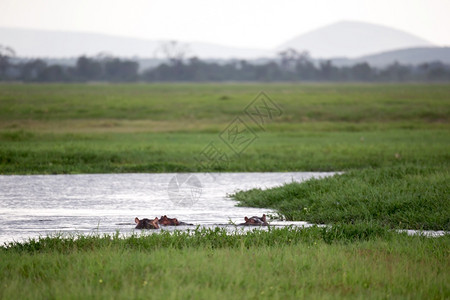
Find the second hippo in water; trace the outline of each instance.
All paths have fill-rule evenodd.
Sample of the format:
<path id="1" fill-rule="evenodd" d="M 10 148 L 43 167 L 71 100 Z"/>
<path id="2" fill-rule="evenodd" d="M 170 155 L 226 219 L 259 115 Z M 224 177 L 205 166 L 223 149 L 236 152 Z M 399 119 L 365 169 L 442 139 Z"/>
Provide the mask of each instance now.
<path id="1" fill-rule="evenodd" d="M 160 219 L 159 220 L 159 224 L 163 226 L 172 226 L 189 225 L 194 225 L 187 223 L 178 221 L 178 219 L 176 218 L 168 218 L 165 214 L 163 217 L 162 215 Z"/>
<path id="2" fill-rule="evenodd" d="M 268 224 L 266 220 L 266 216 L 264 213 L 262 217 L 260 217 L 254 216 L 250 218 L 246 217 L 244 218 L 245 222 L 238 225 L 251 226 L 268 226 Z"/>
<path id="3" fill-rule="evenodd" d="M 140 219 L 136 217 L 135 219 L 135 223 L 137 224 L 135 228 L 138 229 L 159 229 L 158 221 L 159 221 L 157 217 L 156 218 L 152 220 L 145 218 L 140 220 Z"/>

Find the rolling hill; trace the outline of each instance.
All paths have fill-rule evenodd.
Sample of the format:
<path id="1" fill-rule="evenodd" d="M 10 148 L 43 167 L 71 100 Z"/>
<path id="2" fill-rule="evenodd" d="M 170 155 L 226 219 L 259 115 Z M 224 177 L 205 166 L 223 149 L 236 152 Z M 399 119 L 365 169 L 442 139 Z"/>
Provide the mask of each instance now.
<path id="1" fill-rule="evenodd" d="M 421 38 L 399 30 L 379 25 L 360 22 L 343 21 L 329 25 L 296 37 L 284 43 L 277 47 L 278 50 L 293 48 L 297 50 L 306 50 L 310 52 L 313 57 L 320 58 L 343 57 L 355 58 L 360 56 L 378 53 L 397 49 L 428 46 L 436 46 L 431 43 Z"/>

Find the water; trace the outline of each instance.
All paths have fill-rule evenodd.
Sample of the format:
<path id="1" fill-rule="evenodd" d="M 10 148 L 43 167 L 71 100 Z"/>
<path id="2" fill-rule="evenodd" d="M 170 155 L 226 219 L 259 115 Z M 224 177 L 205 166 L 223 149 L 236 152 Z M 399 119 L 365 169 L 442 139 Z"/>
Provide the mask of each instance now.
<path id="1" fill-rule="evenodd" d="M 296 173 L 246 173 L 178 174 L 105 174 L 57 175 L 0 176 L 0 245 L 6 242 L 17 241 L 58 233 L 82 234 L 103 233 L 110 234 L 119 231 L 124 234 L 132 233 L 135 227 L 134 218 L 152 218 L 164 215 L 178 218 L 178 220 L 206 227 L 219 226 L 229 226 L 230 222 L 242 223 L 244 216 L 250 216 L 275 213 L 267 209 L 236 207 L 236 202 L 226 196 L 227 194 L 256 187 L 269 188 L 293 181 L 299 182 L 312 178 L 321 178 L 335 173 L 294 172 Z M 293 222 L 288 224 L 309 225 L 305 222 Z M 176 229 L 186 229 L 185 225 Z M 167 231 L 175 227 L 165 227 Z"/>

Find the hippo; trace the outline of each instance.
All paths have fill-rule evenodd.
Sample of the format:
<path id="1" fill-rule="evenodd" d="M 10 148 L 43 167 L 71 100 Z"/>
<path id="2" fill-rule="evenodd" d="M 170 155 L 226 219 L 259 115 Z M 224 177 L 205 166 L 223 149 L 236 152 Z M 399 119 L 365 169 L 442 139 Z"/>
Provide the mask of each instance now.
<path id="1" fill-rule="evenodd" d="M 140 219 L 136 217 L 135 219 L 135 223 L 137 224 L 135 228 L 138 229 L 159 229 L 158 220 L 157 216 L 156 218 L 152 220 L 145 218 L 141 220 L 138 220 Z"/>
<path id="2" fill-rule="evenodd" d="M 238 225 L 251 226 L 268 226 L 268 224 L 266 220 L 266 216 L 264 213 L 262 217 L 260 217 L 254 216 L 250 218 L 246 217 L 244 218 L 245 222 Z"/>
<path id="3" fill-rule="evenodd" d="M 183 222 L 178 221 L 178 219 L 176 218 L 169 218 L 165 215 L 163 216 L 161 216 L 159 220 L 159 224 L 163 226 L 173 226 L 188 225 L 192 225 L 194 224 L 190 224 Z"/>

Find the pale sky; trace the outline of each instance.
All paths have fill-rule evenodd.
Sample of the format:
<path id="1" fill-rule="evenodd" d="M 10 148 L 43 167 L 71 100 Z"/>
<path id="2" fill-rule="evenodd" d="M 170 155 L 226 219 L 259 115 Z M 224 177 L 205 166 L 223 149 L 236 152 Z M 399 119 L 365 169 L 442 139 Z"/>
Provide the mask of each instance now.
<path id="1" fill-rule="evenodd" d="M 159 1 L 131 0 L 0 0 L 0 27 L 15 27 L 37 29 L 81 31 L 159 40 L 168 39 L 190 42 L 196 41 L 248 48 L 273 48 L 298 35 L 338 21 L 363 21 L 388 26 L 414 34 L 440 46 L 450 46 L 450 0 L 379 0 L 375 1 L 359 0 L 310 0 L 306 1 L 280 0 L 271 1 L 255 0 L 163 0 Z"/>

